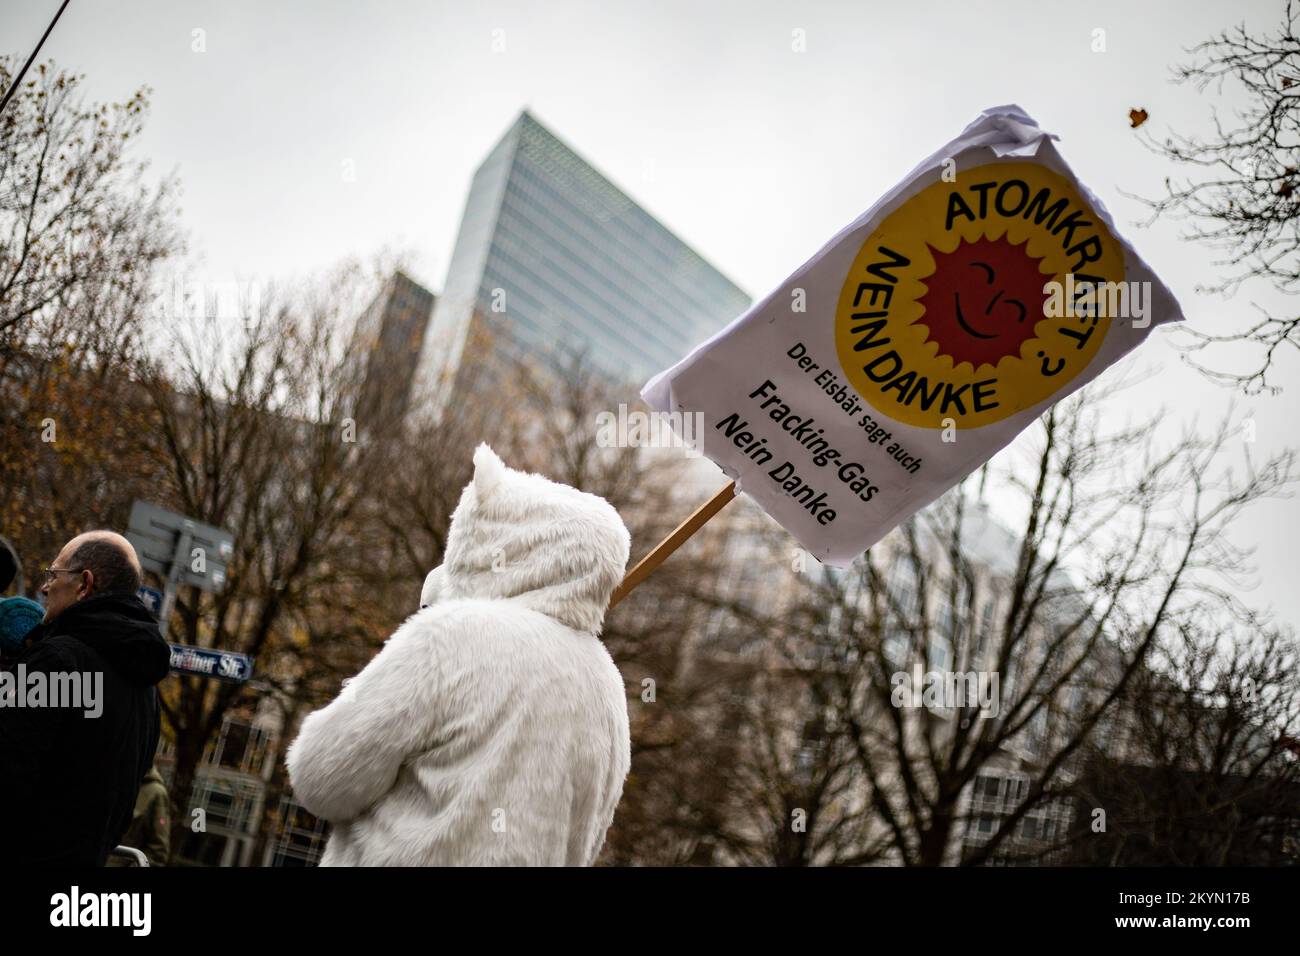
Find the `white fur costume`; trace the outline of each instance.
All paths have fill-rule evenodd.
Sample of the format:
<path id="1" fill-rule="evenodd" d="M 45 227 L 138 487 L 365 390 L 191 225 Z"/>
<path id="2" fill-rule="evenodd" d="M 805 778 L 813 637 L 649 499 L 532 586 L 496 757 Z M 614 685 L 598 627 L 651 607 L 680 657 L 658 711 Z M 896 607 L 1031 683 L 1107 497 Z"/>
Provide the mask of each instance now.
<path id="1" fill-rule="evenodd" d="M 508 469 L 485 444 L 474 455 L 475 472 L 452 518 L 444 564 L 427 578 L 419 612 L 408 619 L 330 705 L 308 716 L 286 758 L 294 793 L 305 807 L 334 825 L 322 865 L 590 865 L 600 851 L 631 761 L 627 708 L 622 678 L 598 636 L 612 591 L 622 578 L 629 553 L 629 534 L 615 510 L 602 499 L 537 476 Z"/>

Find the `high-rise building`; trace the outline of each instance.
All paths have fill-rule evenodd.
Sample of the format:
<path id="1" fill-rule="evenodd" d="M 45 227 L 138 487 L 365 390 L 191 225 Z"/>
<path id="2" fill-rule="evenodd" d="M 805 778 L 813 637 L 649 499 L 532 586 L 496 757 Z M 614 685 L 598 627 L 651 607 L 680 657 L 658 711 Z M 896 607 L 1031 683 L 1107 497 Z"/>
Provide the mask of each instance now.
<path id="1" fill-rule="evenodd" d="M 518 354 L 583 355 L 597 370 L 617 380 L 639 383 L 677 360 L 748 307 L 750 297 L 524 111 L 496 145 L 474 175 L 442 297 L 425 340 L 418 375 L 441 395 L 453 380 L 471 338 L 471 328 L 477 320 L 486 340 L 500 341 Z"/>
<path id="2" fill-rule="evenodd" d="M 430 324 L 435 304 L 434 294 L 399 271 L 386 282 L 372 303 L 357 321 L 350 350 L 358 366 L 360 388 L 354 417 L 367 429 L 371 424 L 395 421 L 404 416 L 410 402 L 412 385 L 425 336 Z"/>

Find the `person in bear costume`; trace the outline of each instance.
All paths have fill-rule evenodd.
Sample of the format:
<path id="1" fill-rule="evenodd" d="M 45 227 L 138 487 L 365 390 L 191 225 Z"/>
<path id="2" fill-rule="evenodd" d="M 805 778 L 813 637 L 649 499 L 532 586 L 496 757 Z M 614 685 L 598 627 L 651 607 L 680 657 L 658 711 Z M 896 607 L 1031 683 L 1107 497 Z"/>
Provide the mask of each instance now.
<path id="1" fill-rule="evenodd" d="M 286 757 L 293 793 L 308 810 L 333 825 L 321 866 L 530 865 L 592 865 L 604 843 L 630 764 L 630 741 L 624 680 L 598 636 L 612 592 L 622 579 L 629 554 L 629 533 L 614 508 L 601 498 L 543 478 L 507 468 L 485 443 L 474 452 L 474 473 L 453 514 L 443 564 L 428 575 L 421 596 L 421 609 L 400 626 L 373 660 L 343 687 L 335 701 L 308 716 Z"/>

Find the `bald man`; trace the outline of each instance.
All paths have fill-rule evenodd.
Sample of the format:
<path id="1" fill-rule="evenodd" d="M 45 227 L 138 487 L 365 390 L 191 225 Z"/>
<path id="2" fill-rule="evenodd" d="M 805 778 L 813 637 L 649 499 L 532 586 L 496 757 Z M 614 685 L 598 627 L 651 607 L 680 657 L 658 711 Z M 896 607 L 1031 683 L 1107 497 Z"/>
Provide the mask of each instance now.
<path id="1" fill-rule="evenodd" d="M 0 775 L 12 825 L 0 829 L 0 866 L 102 866 L 130 824 L 140 783 L 151 766 L 159 737 L 159 714 L 155 687 L 169 672 L 170 652 L 154 618 L 137 596 L 142 577 L 138 556 L 125 537 L 105 530 L 81 534 L 66 544 L 44 574 L 45 619 L 29 637 L 30 647 L 17 661 L 13 674 L 0 674 Z"/>

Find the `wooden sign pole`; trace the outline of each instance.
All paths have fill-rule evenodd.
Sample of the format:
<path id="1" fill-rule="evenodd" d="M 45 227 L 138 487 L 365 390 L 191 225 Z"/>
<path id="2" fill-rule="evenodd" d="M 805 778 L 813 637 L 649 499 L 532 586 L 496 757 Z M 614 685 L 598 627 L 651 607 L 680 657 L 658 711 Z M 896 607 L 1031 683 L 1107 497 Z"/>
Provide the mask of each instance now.
<path id="1" fill-rule="evenodd" d="M 679 547 L 735 497 L 736 489 L 734 480 L 716 493 L 684 521 L 669 535 L 636 564 L 627 574 L 612 596 L 608 607 L 612 609 Z"/>

